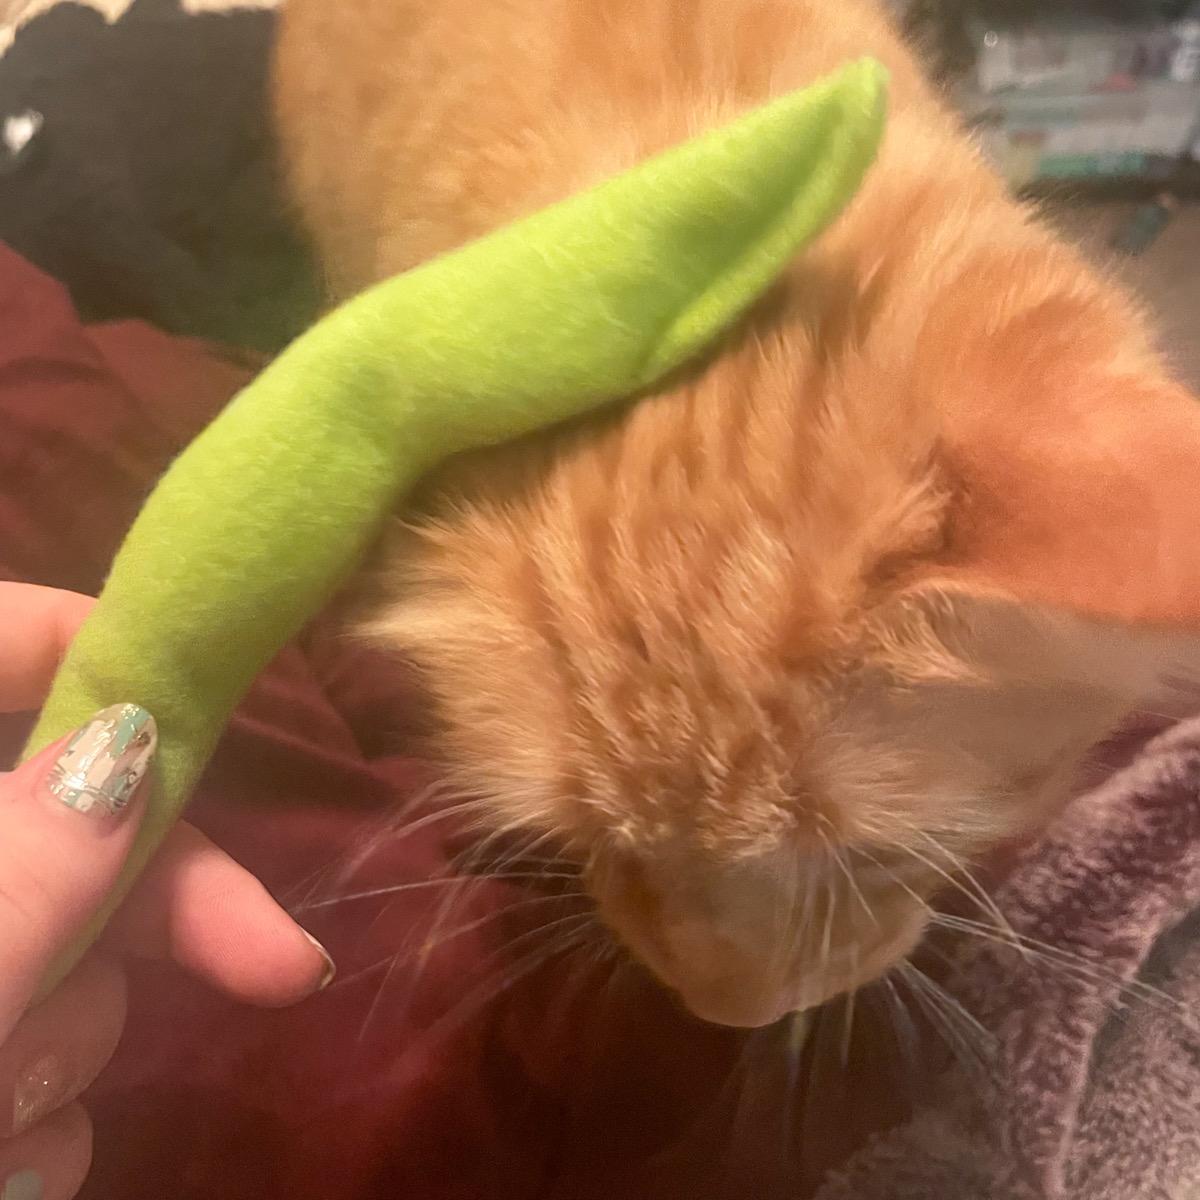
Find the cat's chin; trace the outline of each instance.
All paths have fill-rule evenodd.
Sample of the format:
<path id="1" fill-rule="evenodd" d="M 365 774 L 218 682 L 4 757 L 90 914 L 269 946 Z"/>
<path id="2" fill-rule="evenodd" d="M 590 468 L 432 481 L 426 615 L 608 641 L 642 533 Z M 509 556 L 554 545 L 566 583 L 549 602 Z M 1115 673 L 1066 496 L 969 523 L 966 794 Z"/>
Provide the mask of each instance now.
<path id="1" fill-rule="evenodd" d="M 773 1025 L 790 1016 L 817 1008 L 849 989 L 843 988 L 818 992 L 810 987 L 802 987 L 793 991 L 760 998 L 747 996 L 732 998 L 728 996 L 686 996 L 677 993 L 682 1004 L 694 1017 L 711 1024 L 740 1029 L 759 1029 Z"/>
<path id="2" fill-rule="evenodd" d="M 890 936 L 871 946 L 853 945 L 832 953 L 827 971 L 807 973 L 793 985 L 756 991 L 751 987 L 735 991 L 726 986 L 708 989 L 694 984 L 673 989 L 685 1008 L 694 1016 L 709 1023 L 733 1028 L 756 1029 L 772 1025 L 789 1016 L 816 1008 L 881 978 L 908 958 L 923 937 L 927 924 L 925 910 L 918 910 Z"/>
<path id="3" fill-rule="evenodd" d="M 785 999 L 759 1004 L 731 1003 L 726 998 L 706 999 L 687 998 L 680 996 L 680 1001 L 691 1015 L 710 1024 L 742 1029 L 757 1029 L 773 1025 L 788 1016 L 805 1010 L 808 1006 L 797 1004 Z"/>

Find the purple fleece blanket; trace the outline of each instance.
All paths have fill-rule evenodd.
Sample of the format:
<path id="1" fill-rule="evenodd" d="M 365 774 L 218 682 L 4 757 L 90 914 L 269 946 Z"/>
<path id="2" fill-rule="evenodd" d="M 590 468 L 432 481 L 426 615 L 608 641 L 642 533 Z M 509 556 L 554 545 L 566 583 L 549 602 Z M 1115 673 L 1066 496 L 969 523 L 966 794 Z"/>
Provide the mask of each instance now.
<path id="1" fill-rule="evenodd" d="M 1024 952 L 1003 939 L 967 939 L 955 958 L 946 988 L 979 1023 L 981 1064 L 954 1066 L 930 1088 L 910 1123 L 874 1139 L 820 1190 L 817 1200 L 1200 1200 L 1200 720 L 1190 720 L 1152 739 L 1108 780 L 1076 801 L 1045 838 L 1024 856 L 995 896 L 997 905 L 1028 947 Z"/>

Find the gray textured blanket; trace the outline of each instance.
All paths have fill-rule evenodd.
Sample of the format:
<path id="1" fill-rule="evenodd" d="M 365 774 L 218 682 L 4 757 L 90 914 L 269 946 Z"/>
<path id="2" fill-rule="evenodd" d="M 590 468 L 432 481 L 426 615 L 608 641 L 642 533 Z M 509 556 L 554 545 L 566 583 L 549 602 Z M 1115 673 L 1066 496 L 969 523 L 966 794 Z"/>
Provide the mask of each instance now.
<path id="1" fill-rule="evenodd" d="M 947 988 L 984 1027 L 985 1071 L 956 1066 L 938 1080 L 909 1124 L 876 1138 L 821 1188 L 818 1200 L 1200 1200 L 1200 914 L 1200 721 L 1192 720 L 1154 738 L 1130 763 L 1076 802 L 1045 839 L 1023 857 L 995 900 L 1029 948 L 1023 951 L 1002 940 L 973 939 L 958 952 Z"/>

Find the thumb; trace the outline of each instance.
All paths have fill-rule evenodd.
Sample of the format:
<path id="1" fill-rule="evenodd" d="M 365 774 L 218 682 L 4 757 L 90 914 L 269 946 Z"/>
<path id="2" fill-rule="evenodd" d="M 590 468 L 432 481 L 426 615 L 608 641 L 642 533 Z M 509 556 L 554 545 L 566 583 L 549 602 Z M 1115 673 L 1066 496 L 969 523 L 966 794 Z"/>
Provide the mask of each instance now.
<path id="1" fill-rule="evenodd" d="M 0 779 L 0 1043 L 30 1002 L 39 981 L 60 951 L 79 933 L 106 895 L 127 856 L 142 808 L 139 786 L 151 764 L 158 739 L 153 718 L 138 706 L 126 705 L 104 710 L 75 733 Z"/>

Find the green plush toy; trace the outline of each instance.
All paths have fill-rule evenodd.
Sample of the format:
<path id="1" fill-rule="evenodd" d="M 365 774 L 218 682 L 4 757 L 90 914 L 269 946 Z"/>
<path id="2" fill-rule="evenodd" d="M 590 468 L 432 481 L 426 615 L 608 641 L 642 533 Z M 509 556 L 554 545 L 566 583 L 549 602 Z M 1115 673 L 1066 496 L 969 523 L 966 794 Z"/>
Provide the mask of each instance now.
<path id="1" fill-rule="evenodd" d="M 511 439 L 610 402 L 635 396 L 709 347 L 851 200 L 876 152 L 884 120 L 885 74 L 869 59 L 659 156 L 608 182 L 372 289 L 327 317 L 276 360 L 179 458 L 153 493 L 118 554 L 105 589 L 63 663 L 27 751 L 31 755 L 111 704 L 138 703 L 157 718 L 160 745 L 151 804 L 118 887 L 87 932 L 56 967 L 46 987 L 60 979 L 89 945 L 182 809 L 228 718 L 259 672 L 343 584 L 388 515 L 430 468 L 459 451 Z"/>

